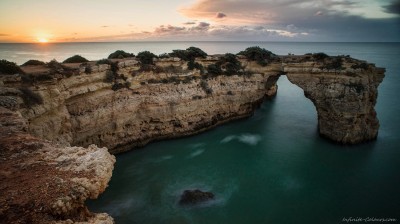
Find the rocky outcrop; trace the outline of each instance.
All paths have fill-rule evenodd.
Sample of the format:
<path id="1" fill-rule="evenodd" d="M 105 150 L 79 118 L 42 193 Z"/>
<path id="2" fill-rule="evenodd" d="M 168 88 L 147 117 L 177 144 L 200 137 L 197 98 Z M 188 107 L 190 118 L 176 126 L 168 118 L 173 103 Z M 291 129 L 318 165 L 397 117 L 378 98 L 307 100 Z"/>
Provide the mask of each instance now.
<path id="1" fill-rule="evenodd" d="M 276 93 L 276 81 L 279 74 L 279 64 L 267 67 L 258 66 L 259 73 L 244 75 L 220 76 L 205 78 L 201 76 L 200 71 L 190 71 L 185 68 L 187 62 L 175 60 L 161 60 L 156 63 L 157 72 L 151 71 L 139 71 L 140 67 L 132 60 L 119 61 L 119 75 L 126 77 L 120 81 L 129 83 L 129 88 L 114 89 L 115 83 L 109 83 L 105 81 L 109 69 L 108 65 L 92 65 L 92 74 L 83 73 L 67 78 L 50 80 L 30 87 L 31 91 L 43 97 L 43 103 L 28 107 L 21 106 L 19 110 L 28 121 L 29 132 L 39 137 L 62 144 L 68 145 L 87 146 L 95 144 L 101 147 L 106 147 L 113 153 L 129 150 L 134 147 L 140 147 L 151 141 L 190 135 L 206 130 L 224 122 L 250 116 L 267 95 L 271 96 Z M 23 101 L 19 96 L 24 95 L 14 88 L 7 97 L 14 99 L 15 105 Z M 215 62 L 215 59 L 205 60 L 201 62 L 206 64 Z M 175 72 L 167 70 L 175 65 Z"/>
<path id="2" fill-rule="evenodd" d="M 70 223 L 74 222 L 91 223 L 113 223 L 113 219 L 106 214 L 91 214 L 84 205 L 85 200 L 89 198 L 94 199 L 105 190 L 112 174 L 115 157 L 109 154 L 106 148 L 99 148 L 93 145 L 86 148 L 78 147 L 63 147 L 33 136 L 26 132 L 28 128 L 28 122 L 17 113 L 0 106 L 0 193 L 0 223 Z"/>
<path id="3" fill-rule="evenodd" d="M 215 197 L 215 195 L 211 192 L 204 192 L 198 189 L 194 189 L 196 190 L 185 190 L 182 194 L 180 199 L 179 202 L 180 205 L 197 205 L 197 204 L 206 202 L 214 199 Z"/>
<path id="4" fill-rule="evenodd" d="M 377 88 L 383 79 L 385 70 L 381 68 L 377 68 L 373 65 L 358 61 L 347 57 L 342 59 L 344 63 L 340 69 L 328 69 L 323 66 L 330 62 L 311 61 L 301 62 L 288 58 L 286 63 L 284 63 L 284 70 L 287 74 L 289 81 L 295 84 L 304 90 L 304 95 L 314 103 L 318 114 L 318 128 L 321 135 L 336 142 L 346 144 L 354 144 L 374 139 L 378 136 L 379 122 L 374 107 L 375 106 L 378 92 Z M 361 63 L 363 68 L 357 68 Z"/>
<path id="5" fill-rule="evenodd" d="M 0 222 L 27 223 L 47 223 L 51 222 L 68 223 L 79 222 L 98 223 L 111 223 L 113 219 L 106 214 L 91 214 L 84 205 L 86 198 L 95 198 L 105 189 L 110 178 L 115 159 L 109 152 L 116 153 L 142 146 L 151 141 L 192 135 L 228 121 L 250 116 L 266 97 L 273 97 L 277 91 L 276 83 L 280 75 L 286 74 L 289 80 L 303 89 L 306 97 L 312 100 L 318 113 L 319 132 L 335 142 L 354 144 L 376 138 L 379 126 L 374 107 L 377 96 L 377 89 L 384 76 L 384 69 L 347 57 L 324 57 L 313 55 L 309 56 L 287 56 L 263 66 L 239 56 L 244 71 L 239 74 L 230 74 L 207 76 L 199 70 L 189 70 L 186 62 L 176 58 L 158 59 L 153 67 L 143 66 L 134 59 L 115 60 L 113 65 L 89 63 L 84 65 L 75 64 L 63 65 L 68 69 L 51 71 L 47 68 L 32 68 L 30 76 L 8 75 L 0 77 L 0 192 Z M 212 56 L 196 61 L 205 67 L 218 61 L 221 56 Z M 203 198 L 204 192 L 193 192 Z M 205 198 L 213 198 L 208 193 Z M 28 73 L 30 68 L 24 68 Z"/>

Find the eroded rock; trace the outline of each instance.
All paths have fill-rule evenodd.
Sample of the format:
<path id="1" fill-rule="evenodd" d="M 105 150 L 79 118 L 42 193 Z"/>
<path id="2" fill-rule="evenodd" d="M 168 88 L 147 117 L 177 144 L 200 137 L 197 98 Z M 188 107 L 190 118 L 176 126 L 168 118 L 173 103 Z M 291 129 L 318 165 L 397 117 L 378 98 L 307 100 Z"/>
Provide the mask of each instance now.
<path id="1" fill-rule="evenodd" d="M 198 189 L 194 189 L 196 190 L 185 190 L 182 194 L 180 199 L 179 202 L 180 205 L 194 205 L 208 201 L 213 200 L 215 197 L 213 193 L 209 192 L 204 192 Z"/>

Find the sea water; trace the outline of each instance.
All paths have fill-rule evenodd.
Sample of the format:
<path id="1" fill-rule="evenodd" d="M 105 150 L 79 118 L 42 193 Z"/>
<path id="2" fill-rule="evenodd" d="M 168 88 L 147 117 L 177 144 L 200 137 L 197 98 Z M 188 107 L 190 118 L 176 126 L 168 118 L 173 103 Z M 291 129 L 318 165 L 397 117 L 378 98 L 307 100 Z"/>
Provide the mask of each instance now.
<path id="1" fill-rule="evenodd" d="M 77 43 L 44 45 L 26 44 L 0 44 L 0 58 L 22 63 L 30 59 L 49 61 L 54 58 L 60 61 L 77 53 L 92 60 L 106 57 L 114 51 L 120 49 L 135 53 L 146 50 L 159 54 L 177 49 L 184 49 L 190 46 L 196 46 L 211 54 L 231 52 L 236 53 L 250 46 L 259 46 L 281 55 L 290 53 L 297 54 L 324 52 L 330 55 L 349 55 L 356 58 L 366 60 L 386 69 L 386 76 L 379 88 L 378 102 L 376 108 L 381 127 L 376 141 L 354 146 L 340 146 L 319 137 L 317 129 L 317 114 L 312 102 L 305 97 L 302 90 L 289 82 L 284 75 L 278 81 L 279 88 L 277 96 L 271 100 L 266 100 L 251 118 L 232 122 L 195 136 L 152 143 L 141 149 L 118 155 L 112 178 L 106 191 L 96 200 L 87 203 L 91 211 L 110 213 L 118 223 L 325 223 L 340 223 L 349 218 L 391 218 L 400 220 L 400 101 L 399 93 L 400 43 L 309 43 L 259 42 L 145 42 L 140 43 Z M 198 206 L 183 207 L 178 204 L 181 193 L 187 189 L 198 189 L 215 193 L 215 200 Z"/>

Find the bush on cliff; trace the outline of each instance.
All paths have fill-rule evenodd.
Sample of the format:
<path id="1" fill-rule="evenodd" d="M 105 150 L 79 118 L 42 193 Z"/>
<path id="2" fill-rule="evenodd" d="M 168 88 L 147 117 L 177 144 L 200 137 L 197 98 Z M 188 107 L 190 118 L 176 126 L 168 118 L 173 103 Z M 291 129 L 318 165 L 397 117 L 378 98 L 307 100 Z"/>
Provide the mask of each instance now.
<path id="1" fill-rule="evenodd" d="M 255 47 L 250 47 L 245 49 L 245 50 L 238 53 L 238 55 L 245 55 L 248 60 L 255 61 L 260 65 L 262 66 L 266 66 L 269 62 L 278 57 L 270 51 L 267 50 L 258 46 L 253 46 Z"/>
<path id="2" fill-rule="evenodd" d="M 150 65 L 154 64 L 153 59 L 153 58 L 157 58 L 158 57 L 154 54 L 148 51 L 142 51 L 141 53 L 140 51 L 136 57 L 138 58 L 142 65 Z"/>
<path id="3" fill-rule="evenodd" d="M 340 57 L 336 57 L 334 58 L 333 59 L 333 60 L 329 62 L 324 65 L 324 68 L 330 70 L 334 69 L 335 71 L 337 70 L 341 70 L 343 69 L 343 65 L 342 58 Z"/>
<path id="4" fill-rule="evenodd" d="M 222 71 L 220 66 L 216 64 L 211 64 L 207 66 L 207 74 L 213 76 L 217 76 L 222 74 Z"/>
<path id="5" fill-rule="evenodd" d="M 112 62 L 108 59 L 101 59 L 96 62 L 97 65 L 106 64 L 111 65 Z"/>
<path id="6" fill-rule="evenodd" d="M 190 47 L 185 50 L 173 50 L 173 52 L 169 54 L 172 57 L 177 57 L 181 59 L 181 60 L 190 61 L 194 61 L 196 57 L 205 58 L 207 55 L 207 53 L 206 53 L 202 50 L 200 48 L 194 47 Z"/>
<path id="7" fill-rule="evenodd" d="M 21 65 L 24 66 L 39 66 L 44 65 L 42 66 L 46 65 L 46 63 L 42 61 L 36 60 L 29 60 L 23 64 Z"/>
<path id="8" fill-rule="evenodd" d="M 87 59 L 79 55 L 75 55 L 71 57 L 66 59 L 66 60 L 63 61 L 63 63 L 81 63 L 90 62 Z"/>
<path id="9" fill-rule="evenodd" d="M 17 74 L 24 74 L 24 73 L 21 69 L 16 63 L 5 60 L 0 60 L 0 74 L 6 74 L 10 75 Z"/>
<path id="10" fill-rule="evenodd" d="M 328 55 L 322 52 L 318 53 L 314 53 L 312 56 L 315 60 L 320 61 L 321 61 L 329 57 Z"/>
<path id="11" fill-rule="evenodd" d="M 108 56 L 108 59 L 120 59 L 132 57 L 136 56 L 132 53 L 128 53 L 122 50 L 118 50 L 112 53 Z"/>
<path id="12" fill-rule="evenodd" d="M 217 63 L 218 67 L 219 65 L 226 75 L 230 75 L 239 74 L 242 69 L 241 63 L 238 61 L 236 55 L 228 53 L 221 57 Z"/>

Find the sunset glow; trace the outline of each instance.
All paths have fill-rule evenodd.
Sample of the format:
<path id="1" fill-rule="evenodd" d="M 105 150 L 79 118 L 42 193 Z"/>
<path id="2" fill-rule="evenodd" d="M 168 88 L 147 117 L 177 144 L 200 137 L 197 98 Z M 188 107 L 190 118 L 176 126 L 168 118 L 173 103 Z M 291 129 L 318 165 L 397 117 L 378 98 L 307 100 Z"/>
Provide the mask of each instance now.
<path id="1" fill-rule="evenodd" d="M 48 39 L 44 38 L 38 38 L 38 42 L 41 43 L 47 43 L 48 41 Z"/>
<path id="2" fill-rule="evenodd" d="M 348 0 L 344 1 L 332 0 L 321 1 L 315 0 L 300 1 L 248 0 L 223 1 L 207 0 L 180 0 L 160 1 L 119 0 L 117 5 L 107 0 L 91 1 L 80 1 L 76 0 L 64 1 L 43 0 L 39 1 L 15 0 L 1 0 L 0 8 L 0 42 L 34 42 L 38 43 L 57 42 L 88 42 L 121 41 L 144 41 L 227 40 L 290 41 L 400 41 L 400 11 L 398 10 L 399 0 Z"/>

